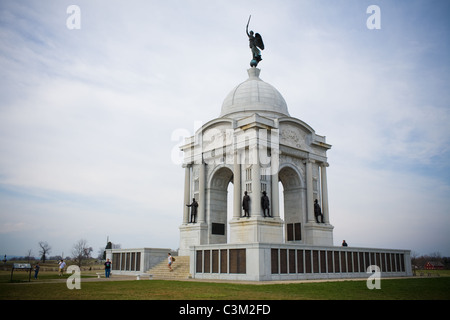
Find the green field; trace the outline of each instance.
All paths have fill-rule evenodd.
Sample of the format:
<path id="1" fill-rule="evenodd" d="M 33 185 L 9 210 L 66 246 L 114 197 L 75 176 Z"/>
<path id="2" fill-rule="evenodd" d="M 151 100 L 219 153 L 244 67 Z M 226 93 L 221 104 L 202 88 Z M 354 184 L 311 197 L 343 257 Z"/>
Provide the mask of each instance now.
<path id="1" fill-rule="evenodd" d="M 332 281 L 322 282 L 303 282 L 280 284 L 258 284 L 218 283 L 199 281 L 135 280 L 125 281 L 115 281 L 111 279 L 100 281 L 81 281 L 81 289 L 68 289 L 65 281 L 58 276 L 56 272 L 48 272 L 40 273 L 39 280 L 32 280 L 28 283 L 28 275 L 24 272 L 14 273 L 13 282 L 10 281 L 10 272 L 0 271 L 0 300 L 165 300 L 312 300 L 450 300 L 450 277 L 444 272 L 438 276 L 434 275 L 400 279 L 381 279 L 381 289 L 368 290 L 365 280 Z M 87 276 L 95 277 L 95 271 Z M 70 275 L 64 275 L 65 279 Z"/>

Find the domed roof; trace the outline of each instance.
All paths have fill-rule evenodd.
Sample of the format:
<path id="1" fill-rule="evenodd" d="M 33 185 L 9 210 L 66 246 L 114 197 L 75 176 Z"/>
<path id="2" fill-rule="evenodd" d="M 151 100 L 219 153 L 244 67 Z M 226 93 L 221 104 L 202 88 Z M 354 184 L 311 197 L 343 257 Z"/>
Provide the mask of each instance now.
<path id="1" fill-rule="evenodd" d="M 233 118 L 242 117 L 256 113 L 263 115 L 274 117 L 290 116 L 288 112 L 287 105 L 283 97 L 278 90 L 271 85 L 259 79 L 260 69 L 253 67 L 246 71 L 248 71 L 249 78 L 234 88 L 227 96 L 222 104 L 221 117 L 229 117 Z"/>

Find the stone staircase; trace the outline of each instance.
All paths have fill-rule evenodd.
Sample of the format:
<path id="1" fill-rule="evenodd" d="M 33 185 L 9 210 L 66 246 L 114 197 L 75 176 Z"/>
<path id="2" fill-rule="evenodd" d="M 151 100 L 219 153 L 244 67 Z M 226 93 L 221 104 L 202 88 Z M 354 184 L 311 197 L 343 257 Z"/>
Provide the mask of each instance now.
<path id="1" fill-rule="evenodd" d="M 158 264 L 147 271 L 147 273 L 153 275 L 153 279 L 158 279 L 183 280 L 187 279 L 191 276 L 190 273 L 190 256 L 174 256 L 175 260 L 172 265 L 173 271 L 170 271 L 167 265 L 167 259 Z"/>

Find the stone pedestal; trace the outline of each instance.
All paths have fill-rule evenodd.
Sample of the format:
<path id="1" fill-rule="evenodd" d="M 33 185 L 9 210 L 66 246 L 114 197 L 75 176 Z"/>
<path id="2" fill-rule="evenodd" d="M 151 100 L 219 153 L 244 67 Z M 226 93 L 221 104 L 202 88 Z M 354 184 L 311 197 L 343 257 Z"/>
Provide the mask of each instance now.
<path id="1" fill-rule="evenodd" d="M 255 217 L 247 217 L 235 218 L 230 221 L 230 243 L 236 244 L 243 243 L 283 243 L 283 229 L 284 223 L 280 218 L 261 217 L 257 216 Z"/>
<path id="2" fill-rule="evenodd" d="M 179 227 L 180 231 L 180 247 L 177 255 L 184 256 L 188 256 L 190 251 L 188 247 L 207 244 L 208 228 L 206 223 L 191 223 L 187 224 L 184 224 Z"/>
<path id="3" fill-rule="evenodd" d="M 311 222 L 305 224 L 304 228 L 305 232 L 305 244 L 309 245 L 326 246 L 333 246 L 333 231 L 334 227 L 332 225 L 325 223 L 319 223 Z"/>

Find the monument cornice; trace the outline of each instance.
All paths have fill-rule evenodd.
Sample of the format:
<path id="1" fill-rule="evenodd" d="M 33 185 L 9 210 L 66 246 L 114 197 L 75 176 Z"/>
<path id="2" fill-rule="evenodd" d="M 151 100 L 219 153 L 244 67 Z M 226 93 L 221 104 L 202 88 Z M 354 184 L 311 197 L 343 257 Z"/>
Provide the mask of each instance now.
<path id="1" fill-rule="evenodd" d="M 327 163 L 327 158 L 304 150 L 294 148 L 289 146 L 283 145 L 280 144 L 279 151 L 280 149 L 280 154 L 289 156 L 303 160 L 308 160 L 320 163 Z"/>
<path id="2" fill-rule="evenodd" d="M 287 155 L 297 158 L 303 159 L 307 159 L 309 156 L 309 152 L 305 150 L 296 149 L 292 147 L 285 145 L 280 144 L 279 147 L 280 154 Z"/>
<path id="3" fill-rule="evenodd" d="M 236 127 L 241 129 L 245 131 L 246 130 L 252 128 L 259 128 L 271 130 L 269 129 L 275 129 L 277 126 L 276 121 L 273 120 L 259 115 L 258 113 L 255 113 L 250 116 L 236 121 Z"/>
<path id="4" fill-rule="evenodd" d="M 326 149 L 331 149 L 332 145 L 329 144 L 321 141 L 316 140 L 315 138 L 311 143 L 311 145 L 312 145 Z"/>

